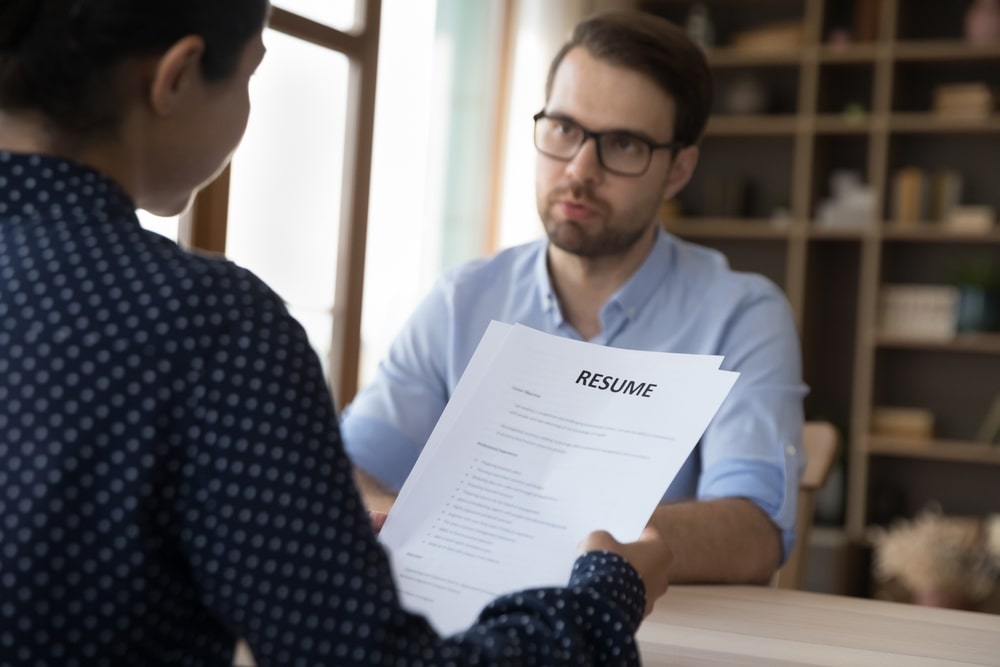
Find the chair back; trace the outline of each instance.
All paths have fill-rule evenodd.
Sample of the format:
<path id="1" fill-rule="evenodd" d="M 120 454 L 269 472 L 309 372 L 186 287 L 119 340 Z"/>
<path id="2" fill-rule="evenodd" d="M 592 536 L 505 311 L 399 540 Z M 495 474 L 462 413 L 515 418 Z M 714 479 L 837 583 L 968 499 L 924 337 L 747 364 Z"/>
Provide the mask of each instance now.
<path id="1" fill-rule="evenodd" d="M 816 494 L 824 485 L 830 473 L 840 446 L 839 434 L 832 424 L 822 421 L 810 421 L 805 423 L 802 436 L 802 442 L 806 460 L 806 465 L 799 486 L 796 520 L 796 541 L 784 565 L 775 575 L 775 582 L 778 588 L 799 589 L 801 585 L 804 573 L 805 556 L 809 543 L 809 538 L 814 516 Z"/>

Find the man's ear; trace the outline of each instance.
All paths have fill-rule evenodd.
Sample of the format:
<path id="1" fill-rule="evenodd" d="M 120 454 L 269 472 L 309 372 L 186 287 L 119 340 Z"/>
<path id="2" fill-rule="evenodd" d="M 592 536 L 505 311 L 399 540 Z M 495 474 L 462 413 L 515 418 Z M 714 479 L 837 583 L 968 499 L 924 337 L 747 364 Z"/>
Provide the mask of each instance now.
<path id="1" fill-rule="evenodd" d="M 663 197 L 664 200 L 672 199 L 691 179 L 699 158 L 700 152 L 698 145 L 692 145 L 679 150 L 675 155 L 669 171 Z"/>
<path id="2" fill-rule="evenodd" d="M 174 112 L 182 101 L 185 93 L 201 76 L 201 59 L 205 49 L 204 41 L 200 36 L 189 35 L 176 42 L 156 61 L 149 90 L 149 102 L 154 112 L 161 115 L 168 115 Z"/>

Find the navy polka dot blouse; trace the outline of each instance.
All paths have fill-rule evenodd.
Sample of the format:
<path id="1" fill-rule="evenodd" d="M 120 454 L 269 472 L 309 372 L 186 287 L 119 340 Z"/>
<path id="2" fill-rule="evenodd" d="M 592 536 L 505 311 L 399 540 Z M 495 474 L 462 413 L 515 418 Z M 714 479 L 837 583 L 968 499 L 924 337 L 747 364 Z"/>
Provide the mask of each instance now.
<path id="1" fill-rule="evenodd" d="M 422 618 L 401 610 L 386 557 L 375 539 L 343 453 L 333 404 L 306 336 L 275 294 L 253 275 L 229 262 L 193 255 L 139 226 L 131 200 L 115 184 L 90 169 L 60 159 L 0 152 L 0 666 L 164 665 L 229 665 L 237 637 L 246 638 L 259 665 L 638 665 L 633 633 L 641 619 L 645 592 L 634 569 L 614 554 L 591 553 L 577 561 L 567 589 L 544 589 L 506 596 L 487 607 L 472 630 L 447 639 L 439 638 Z"/>

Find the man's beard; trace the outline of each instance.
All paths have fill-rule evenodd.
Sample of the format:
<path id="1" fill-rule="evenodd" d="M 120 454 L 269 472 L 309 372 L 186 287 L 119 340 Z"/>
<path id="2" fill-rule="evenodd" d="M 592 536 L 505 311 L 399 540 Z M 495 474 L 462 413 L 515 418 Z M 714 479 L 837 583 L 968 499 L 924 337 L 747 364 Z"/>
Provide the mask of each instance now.
<path id="1" fill-rule="evenodd" d="M 595 259 L 623 254 L 640 240 L 646 233 L 655 215 L 655 211 L 646 216 L 637 225 L 635 219 L 631 220 L 633 224 L 612 226 L 607 223 L 612 213 L 611 207 L 604 201 L 592 196 L 582 188 L 572 187 L 572 189 L 562 189 L 551 192 L 546 198 L 545 207 L 541 214 L 544 227 L 550 243 L 563 251 L 581 257 Z M 594 210 L 600 219 L 600 227 L 595 230 L 586 231 L 586 227 L 593 227 L 593 223 L 584 224 L 574 220 L 556 220 L 552 211 L 557 202 L 571 192 L 575 200 Z M 629 211 L 634 214 L 638 211 Z"/>

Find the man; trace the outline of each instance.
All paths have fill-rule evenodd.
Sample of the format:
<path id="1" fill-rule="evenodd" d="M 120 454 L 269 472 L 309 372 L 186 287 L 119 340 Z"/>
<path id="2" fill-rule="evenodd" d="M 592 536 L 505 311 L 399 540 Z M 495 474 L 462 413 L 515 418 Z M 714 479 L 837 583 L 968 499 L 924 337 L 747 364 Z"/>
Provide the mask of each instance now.
<path id="1" fill-rule="evenodd" d="M 554 334 L 624 348 L 725 355 L 722 368 L 741 372 L 739 380 L 651 519 L 674 549 L 671 582 L 767 582 L 792 545 L 797 486 L 803 461 L 798 443 L 803 421 L 798 339 L 786 300 L 774 285 L 760 276 L 731 272 L 721 254 L 679 240 L 660 230 L 656 215 L 661 202 L 676 195 L 689 180 L 699 157 L 698 142 L 710 109 L 712 82 L 703 54 L 675 25 L 649 15 L 623 12 L 598 15 L 580 23 L 550 66 L 544 108 L 535 118 L 537 206 L 548 239 L 509 249 L 489 259 L 473 261 L 445 274 L 399 334 L 373 382 L 357 396 L 342 418 L 343 435 L 368 504 L 385 512 L 415 461 L 490 320 L 520 323 Z"/>

